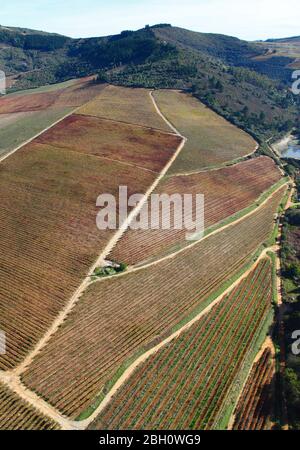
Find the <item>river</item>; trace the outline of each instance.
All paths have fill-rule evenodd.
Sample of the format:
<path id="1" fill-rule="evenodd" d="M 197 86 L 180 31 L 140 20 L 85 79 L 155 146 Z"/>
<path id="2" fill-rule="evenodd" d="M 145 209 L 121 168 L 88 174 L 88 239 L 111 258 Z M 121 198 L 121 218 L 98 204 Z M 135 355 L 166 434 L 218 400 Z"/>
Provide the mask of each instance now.
<path id="1" fill-rule="evenodd" d="M 281 140 L 272 146 L 280 153 L 282 158 L 289 158 L 300 159 L 300 144 L 296 137 L 289 135 Z"/>

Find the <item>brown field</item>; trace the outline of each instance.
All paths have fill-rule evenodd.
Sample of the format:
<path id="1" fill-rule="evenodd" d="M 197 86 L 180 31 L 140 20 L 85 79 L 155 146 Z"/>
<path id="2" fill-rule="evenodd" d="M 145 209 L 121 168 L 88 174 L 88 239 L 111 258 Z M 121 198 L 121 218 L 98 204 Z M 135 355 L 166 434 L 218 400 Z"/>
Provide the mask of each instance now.
<path id="1" fill-rule="evenodd" d="M 44 110 L 50 108 L 60 107 L 64 108 L 69 107 L 77 107 L 89 101 L 104 88 L 100 85 L 93 84 L 86 81 L 85 81 L 75 83 L 70 86 L 62 88 L 59 87 L 55 90 L 49 90 L 44 92 L 34 91 L 31 93 L 20 93 L 8 95 L 0 99 L 0 115 L 4 114 Z"/>
<path id="2" fill-rule="evenodd" d="M 204 308 L 211 301 L 212 295 L 225 286 L 230 278 L 240 272 L 242 267 L 250 261 L 250 257 L 268 237 L 274 225 L 274 215 L 286 189 L 284 186 L 260 208 L 252 214 L 226 229 L 207 238 L 177 255 L 153 265 L 130 273 L 93 283 L 86 291 L 65 322 L 54 335 L 22 376 L 23 382 L 47 400 L 65 414 L 75 418 L 90 406 L 97 395 L 105 392 L 107 383 L 113 378 L 118 370 L 128 359 L 150 347 L 172 332 L 175 325 Z"/>
<path id="3" fill-rule="evenodd" d="M 57 94 L 56 92 L 52 92 L 48 93 L 38 93 L 30 95 L 26 95 L 10 96 L 5 97 L 0 100 L 0 114 L 5 114 L 22 112 L 35 111 L 49 108 L 49 107 L 54 105 Z"/>
<path id="4" fill-rule="evenodd" d="M 77 107 L 88 101 L 100 92 L 103 87 L 89 82 L 89 78 L 81 80 L 74 80 L 31 90 L 23 91 L 19 93 L 10 94 L 0 99 L 0 156 L 1 156 L 16 148 L 42 131 L 69 113 Z"/>
<path id="5" fill-rule="evenodd" d="M 270 429 L 270 420 L 272 412 L 272 382 L 275 371 L 275 361 L 274 356 L 268 347 L 264 352 L 259 361 L 254 364 L 235 411 L 235 419 L 233 429 L 240 430 L 257 430 Z"/>
<path id="6" fill-rule="evenodd" d="M 163 131 L 172 132 L 172 131 L 161 117 L 156 112 L 149 94 L 149 90 L 120 87 L 109 85 L 98 95 L 96 99 L 88 104 L 83 106 L 79 111 L 80 114 L 85 114 L 123 122 L 135 124 L 152 128 L 162 129 Z"/>
<path id="7" fill-rule="evenodd" d="M 229 397 L 234 396 L 234 384 L 240 373 L 251 349 L 262 329 L 271 311 L 272 293 L 271 261 L 265 259 L 228 295 L 224 298 L 210 311 L 181 335 L 154 354 L 134 372 L 127 383 L 119 390 L 105 409 L 89 428 L 96 429 L 169 429 L 213 429 L 219 427 L 217 418 Z"/>
<path id="8" fill-rule="evenodd" d="M 60 429 L 59 425 L 52 421 L 51 419 L 47 418 L 41 414 L 34 408 L 25 402 L 16 394 L 0 383 L 0 430 L 49 430 Z"/>
<path id="9" fill-rule="evenodd" d="M 94 261 L 108 241 L 114 231 L 99 231 L 96 226 L 96 198 L 102 193 L 118 194 L 119 185 L 127 185 L 130 193 L 144 192 L 155 179 L 154 173 L 115 162 L 108 161 L 86 154 L 32 142 L 4 161 L 0 166 L 0 193 L 1 209 L 0 232 L 0 329 L 7 333 L 7 354 L 0 357 L 0 369 L 13 368 L 28 352 L 45 332 L 58 313 L 76 289 Z"/>
<path id="10" fill-rule="evenodd" d="M 40 143 L 62 147 L 96 156 L 104 157 L 115 160 L 132 164 L 136 166 L 158 172 L 160 172 L 173 155 L 181 141 L 179 137 L 154 130 L 139 127 L 129 124 L 124 124 L 83 115 L 74 114 L 70 116 L 51 129 L 46 132 L 36 140 Z"/>
<path id="11" fill-rule="evenodd" d="M 179 173 L 194 172 L 200 169 L 208 167 L 217 166 L 244 156 L 254 151 L 257 143 L 248 134 L 234 126 L 190 95 L 178 91 L 160 90 L 154 92 L 154 96 L 159 107 L 163 113 L 168 119 L 188 140 L 184 148 L 170 169 L 170 173 Z"/>
<path id="12" fill-rule="evenodd" d="M 271 158 L 262 156 L 225 168 L 214 171 L 203 172 L 186 176 L 175 176 L 164 179 L 154 193 L 171 195 L 176 194 L 205 194 L 205 230 L 252 204 L 262 193 L 268 189 L 281 178 L 281 173 Z M 113 249 L 110 255 L 110 259 L 132 265 L 161 257 L 190 243 L 185 238 L 186 231 L 173 229 L 169 230 L 133 230 L 129 229 Z M 192 219 L 195 221 L 195 207 Z M 144 209 L 148 208 L 147 204 Z"/>

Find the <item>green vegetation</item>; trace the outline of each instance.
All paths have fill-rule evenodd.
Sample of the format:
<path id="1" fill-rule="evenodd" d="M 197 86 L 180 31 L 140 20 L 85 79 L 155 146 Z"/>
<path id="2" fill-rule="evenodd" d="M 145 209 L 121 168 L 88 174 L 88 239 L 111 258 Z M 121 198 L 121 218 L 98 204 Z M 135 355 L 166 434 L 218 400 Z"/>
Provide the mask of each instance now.
<path id="1" fill-rule="evenodd" d="M 283 226 L 281 258 L 282 265 L 283 287 L 283 302 L 287 305 L 284 316 L 284 330 L 286 358 L 286 367 L 282 383 L 284 390 L 287 404 L 289 425 L 291 429 L 300 429 L 300 363 L 299 356 L 293 355 L 291 347 L 293 343 L 292 334 L 294 331 L 299 329 L 300 311 L 300 291 L 299 287 L 300 283 L 300 208 L 288 209 Z"/>
<path id="2" fill-rule="evenodd" d="M 60 119 L 70 112 L 71 112 L 73 108 L 57 108 L 48 110 L 22 113 L 15 113 L 13 116 L 13 120 L 4 127 L 0 127 L 0 157 L 20 145 Z"/>
<path id="3" fill-rule="evenodd" d="M 27 30 L 0 28 L 0 66 L 7 74 L 17 76 L 11 89 L 25 89 L 66 80 L 99 72 L 97 81 L 135 87 L 172 88 L 188 90 L 200 100 L 233 123 L 247 131 L 260 142 L 267 138 L 280 136 L 291 129 L 296 121 L 300 99 L 290 93 L 287 84 L 290 79 L 292 69 L 288 67 L 289 58 L 281 59 L 277 57 L 275 66 L 273 59 L 259 59 L 266 52 L 266 47 L 226 36 L 211 34 L 197 33 L 163 24 L 134 31 L 123 31 L 118 35 L 100 38 L 72 39 L 61 36 Z"/>
<path id="4" fill-rule="evenodd" d="M 116 275 L 123 272 L 127 269 L 127 265 L 123 263 L 115 264 L 117 263 L 111 263 L 113 264 L 103 267 L 99 267 L 95 269 L 91 278 L 93 281 L 99 278 L 100 277 L 104 277 Z"/>

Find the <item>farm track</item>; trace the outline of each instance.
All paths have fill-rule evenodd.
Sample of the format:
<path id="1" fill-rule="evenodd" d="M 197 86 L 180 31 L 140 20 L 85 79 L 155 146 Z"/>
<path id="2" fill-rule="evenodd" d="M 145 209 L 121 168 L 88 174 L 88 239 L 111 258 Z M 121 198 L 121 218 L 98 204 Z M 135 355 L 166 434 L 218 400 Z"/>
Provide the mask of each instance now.
<path id="1" fill-rule="evenodd" d="M 144 354 L 130 366 L 127 370 L 104 399 L 101 404 L 89 418 L 84 421 L 78 422 L 70 420 L 62 415 L 54 408 L 36 394 L 25 387 L 20 380 L 20 376 L 28 366 L 69 314 L 90 282 L 90 275 L 87 276 L 71 298 L 47 332 L 28 356 L 16 369 L 9 372 L 0 371 L 0 380 L 7 385 L 22 398 L 34 406 L 40 411 L 53 419 L 64 429 L 85 429 L 103 409 L 107 405 L 114 394 L 140 363 L 144 361 L 152 354 L 179 335 L 183 331 L 189 327 L 205 314 L 241 281 L 258 263 L 265 255 L 267 251 L 273 249 L 265 249 L 261 254 L 255 264 L 224 292 L 210 305 L 191 321 L 163 341 L 155 347 Z M 169 122 L 161 113 L 151 93 L 150 96 L 156 109 L 165 121 L 178 136 L 183 139 L 175 154 L 146 193 L 143 199 L 130 215 L 123 228 L 114 236 L 109 244 L 101 254 L 90 270 L 89 274 L 104 260 L 109 251 L 115 244 L 124 232 L 130 222 L 139 212 L 145 201 L 159 182 L 185 145 L 186 139 Z M 81 107 L 77 107 L 71 112 L 43 131 L 4 156 L 0 158 L 0 162 L 7 158 L 29 142 L 67 117 L 77 111 Z M 265 201 L 257 208 L 239 219 L 220 228 L 208 236 L 215 234 L 239 222 L 259 209 L 283 186 L 281 186 Z M 174 257 L 186 249 L 182 249 L 174 254 L 161 259 L 152 264 L 157 264 L 161 261 L 168 258 Z"/>
<path id="2" fill-rule="evenodd" d="M 104 285 L 92 285 L 63 325 L 22 376 L 22 381 L 30 388 L 35 390 L 63 413 L 75 419 L 90 407 L 104 387 L 108 390 L 132 361 L 170 335 L 201 311 L 237 278 L 252 260 L 257 249 L 267 240 L 273 226 L 273 215 L 276 211 L 282 194 L 282 189 L 264 208 L 243 222 L 215 236 L 210 240 L 187 252 L 180 257 L 138 273 L 107 280 Z M 244 242 L 244 234 L 249 232 L 248 241 Z M 169 284 L 164 282 L 169 275 Z M 74 381 L 74 370 L 78 375 Z M 219 259 L 220 251 L 224 256 Z M 57 348 L 62 349 L 57 354 Z"/>
<path id="3" fill-rule="evenodd" d="M 180 253 L 184 252 L 214 235 L 227 229 L 230 227 L 239 223 L 248 217 L 252 215 L 262 208 L 275 194 L 287 184 L 281 185 L 256 208 L 229 223 L 214 230 L 210 233 L 206 235 L 198 241 L 195 241 L 189 245 L 178 250 L 172 253 L 162 257 L 154 261 L 145 264 L 140 266 L 135 267 L 135 266 L 131 267 L 126 271 L 116 276 L 120 277 L 125 276 L 130 273 L 142 270 L 146 268 L 151 267 L 160 263 L 166 260 L 171 259 L 177 257 Z M 106 278 L 98 278 L 100 279 L 90 282 L 90 284 L 105 282 Z"/>
<path id="4" fill-rule="evenodd" d="M 34 392 L 26 387 L 21 381 L 18 371 L 14 370 L 10 372 L 6 372 L 0 371 L 0 381 L 5 384 L 22 398 L 34 406 L 39 411 L 58 423 L 62 429 L 67 430 L 86 429 L 105 408 L 124 383 L 129 379 L 136 369 L 150 357 L 179 336 L 213 309 L 222 299 L 233 291 L 238 285 L 242 281 L 251 273 L 266 256 L 269 251 L 274 251 L 274 247 L 270 247 L 264 249 L 254 263 L 233 283 L 200 313 L 187 323 L 175 332 L 163 340 L 157 345 L 143 354 L 131 364 L 113 386 L 101 403 L 87 419 L 79 421 L 71 420 L 62 414 L 55 408 Z"/>
<path id="5" fill-rule="evenodd" d="M 264 429 L 268 418 L 258 414 L 263 406 L 265 410 L 264 399 L 260 397 L 265 394 L 264 384 L 269 384 L 272 380 L 275 373 L 275 349 L 272 339 L 268 336 L 254 360 L 249 372 L 236 403 L 236 407 L 229 422 L 228 428 L 229 430 L 236 429 L 254 429 Z M 255 412 L 257 415 L 256 419 L 253 417 Z M 268 389 L 272 389 L 270 385 Z M 266 367 L 270 364 L 269 368 Z"/>
<path id="6" fill-rule="evenodd" d="M 78 301 L 80 297 L 90 283 L 90 275 L 94 272 L 95 268 L 102 264 L 110 250 L 120 238 L 126 230 L 132 219 L 136 216 L 151 193 L 155 188 L 184 146 L 186 141 L 178 131 L 178 136 L 182 138 L 182 141 L 171 159 L 167 165 L 162 171 L 158 177 L 150 187 L 135 209 L 129 214 L 127 219 L 110 241 L 107 247 L 102 251 L 100 255 L 89 270 L 88 274 L 73 295 L 69 301 L 46 332 L 43 337 L 36 345 L 32 351 L 12 372 L 13 373 L 19 376 L 24 372 L 33 359 L 40 351 L 63 322 Z M 16 148 L 13 153 L 18 150 Z"/>
<path id="7" fill-rule="evenodd" d="M 209 171 L 205 173 L 186 176 L 179 175 L 166 178 L 160 183 L 155 191 L 156 195 L 168 194 L 170 196 L 179 194 L 183 195 L 187 194 L 195 196 L 200 192 L 204 197 L 205 212 L 204 223 L 206 232 L 234 220 L 239 215 L 245 214 L 254 203 L 259 204 L 268 191 L 274 189 L 275 183 L 280 183 L 281 175 L 274 162 L 266 157 L 258 157 L 226 168 L 220 169 L 213 174 Z M 141 266 L 160 258 L 190 244 L 186 239 L 186 230 L 175 230 L 172 226 L 171 230 L 155 230 L 151 229 L 143 230 L 128 230 L 110 253 L 109 258 L 115 261 L 121 261 L 134 266 Z M 182 215 L 182 221 L 189 219 L 194 224 L 196 219 L 196 208 L 188 214 Z M 149 206 L 148 202 L 143 209 L 143 214 L 148 216 Z M 160 215 L 166 214 L 161 207 Z"/>
<path id="8" fill-rule="evenodd" d="M 79 426 L 84 427 L 89 425 L 89 419 L 85 422 L 80 422 L 80 426 L 77 421 L 71 421 L 65 422 L 66 418 L 54 408 L 48 405 L 48 403 L 43 400 L 38 396 L 27 389 L 20 381 L 18 376 L 25 368 L 19 366 L 17 370 L 12 371 L 12 373 L 1 373 L 0 379 L 4 382 L 9 381 L 11 375 L 13 382 L 8 384 L 10 387 L 21 395 L 22 393 L 22 398 L 26 399 L 34 404 L 35 407 L 45 414 L 47 413 L 45 408 L 49 407 L 48 414 L 52 413 L 50 417 L 58 422 L 62 428 L 69 429 L 70 427 L 78 429 Z M 35 350 L 36 354 L 48 340 L 54 331 L 52 327 L 44 338 L 39 344 L 39 348 Z M 151 350 L 141 357 L 136 361 L 140 362 L 144 361 L 152 352 Z M 104 407 L 109 401 L 112 395 L 110 392 L 101 405 Z M 137 364 L 131 366 L 126 373 L 128 377 L 135 368 Z M 57 329 L 64 319 L 61 314 L 59 319 L 56 324 Z M 163 341 L 159 347 L 160 348 L 171 340 L 170 338 Z M 179 333 L 184 329 L 186 329 L 189 325 L 187 324 L 177 332 Z M 114 387 L 113 394 L 118 388 L 119 384 Z M 236 222 L 227 225 L 226 228 L 229 226 L 233 226 Z M 261 205 L 253 211 L 256 211 L 263 206 Z M 266 255 L 267 250 L 266 248 L 262 255 Z M 228 288 L 228 291 L 236 285 L 236 282 L 232 287 Z M 223 292 L 219 299 L 220 301 L 224 294 Z M 178 335 L 176 332 L 172 338 L 176 337 Z M 30 363 L 33 357 L 31 353 L 30 358 Z M 202 317 L 205 312 L 198 316 Z M 28 358 L 25 363 L 29 364 Z M 123 378 L 120 380 L 122 385 Z M 97 409 L 97 413 L 99 413 L 99 409 Z M 215 230 L 217 232 L 222 230 Z M 271 195 L 275 195 L 275 191 L 274 193 Z"/>
<path id="9" fill-rule="evenodd" d="M 270 269 L 270 260 L 265 259 L 259 261 L 259 267 L 255 267 L 248 277 L 240 283 L 238 287 L 227 296 L 223 294 L 222 301 L 213 310 L 213 320 L 210 313 L 188 332 L 184 334 L 169 346 L 151 358 L 149 362 L 142 367 L 122 390 L 110 406 L 100 417 L 100 428 L 122 428 L 126 429 L 139 428 L 157 428 L 187 429 L 193 427 L 207 427 L 215 414 L 214 410 L 220 402 L 217 393 L 223 396 L 227 381 L 221 394 L 218 375 L 222 369 L 220 365 L 226 370 L 224 376 L 230 374 L 232 383 L 231 365 L 232 359 L 222 361 L 223 350 L 231 359 L 233 354 L 244 352 L 247 345 L 241 345 L 241 349 L 231 348 L 231 340 L 240 334 L 239 342 L 244 344 L 244 333 L 249 325 L 241 331 L 238 325 L 240 320 L 244 324 L 243 316 L 249 318 L 247 312 L 258 290 L 261 300 L 258 304 L 261 309 L 259 313 L 252 306 L 252 312 L 261 321 L 267 309 L 271 308 Z M 235 326 L 234 334 L 224 332 L 221 336 L 218 330 L 220 323 L 220 310 L 224 309 L 225 304 L 228 317 L 224 319 L 225 329 L 229 322 Z M 206 392 L 215 405 L 212 414 L 208 414 L 209 422 L 205 419 L 211 402 L 206 399 Z M 249 287 L 253 293 L 248 301 L 244 300 L 245 286 L 249 296 Z M 256 279 L 262 276 L 266 283 L 256 283 Z M 244 302 L 244 313 L 239 314 L 239 308 Z M 187 339 L 196 342 L 196 345 L 187 344 Z M 210 342 L 216 346 L 209 346 L 209 352 L 205 348 Z M 232 298 L 237 298 L 241 300 L 235 304 Z M 250 321 L 252 327 L 257 320 Z M 195 336 L 201 334 L 201 341 Z M 199 409 L 199 404 L 203 404 L 203 409 Z M 166 363 L 162 369 L 162 360 Z M 191 369 L 191 378 L 187 377 Z M 207 327 L 207 320 L 212 323 Z M 192 354 L 192 348 L 195 353 L 194 358 Z M 149 370 L 144 370 L 146 365 Z M 211 383 L 211 378 L 216 381 Z M 248 334 L 247 339 L 252 336 Z"/>

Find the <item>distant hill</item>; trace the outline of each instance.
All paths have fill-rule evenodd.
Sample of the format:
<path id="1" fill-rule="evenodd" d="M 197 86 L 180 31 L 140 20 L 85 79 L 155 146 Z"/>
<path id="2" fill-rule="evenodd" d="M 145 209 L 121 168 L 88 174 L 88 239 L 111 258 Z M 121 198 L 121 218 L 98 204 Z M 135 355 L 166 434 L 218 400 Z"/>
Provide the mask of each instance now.
<path id="1" fill-rule="evenodd" d="M 293 37 L 281 38 L 275 39 L 277 38 L 273 39 L 267 39 L 265 42 L 296 42 L 300 42 L 300 36 L 295 36 Z"/>
<path id="2" fill-rule="evenodd" d="M 279 53 L 270 48 L 274 43 L 252 43 L 219 34 L 193 32 L 166 24 L 159 24 L 136 31 L 126 30 L 117 35 L 101 37 L 74 39 L 56 34 L 11 27 L 0 27 L 0 69 L 5 71 L 8 76 L 11 90 L 23 89 L 92 74 L 99 73 L 99 81 L 131 86 L 142 86 L 154 88 L 175 88 L 188 90 L 212 108 L 259 139 L 263 139 L 285 132 L 291 128 L 297 115 L 298 101 L 289 91 L 293 58 Z"/>

